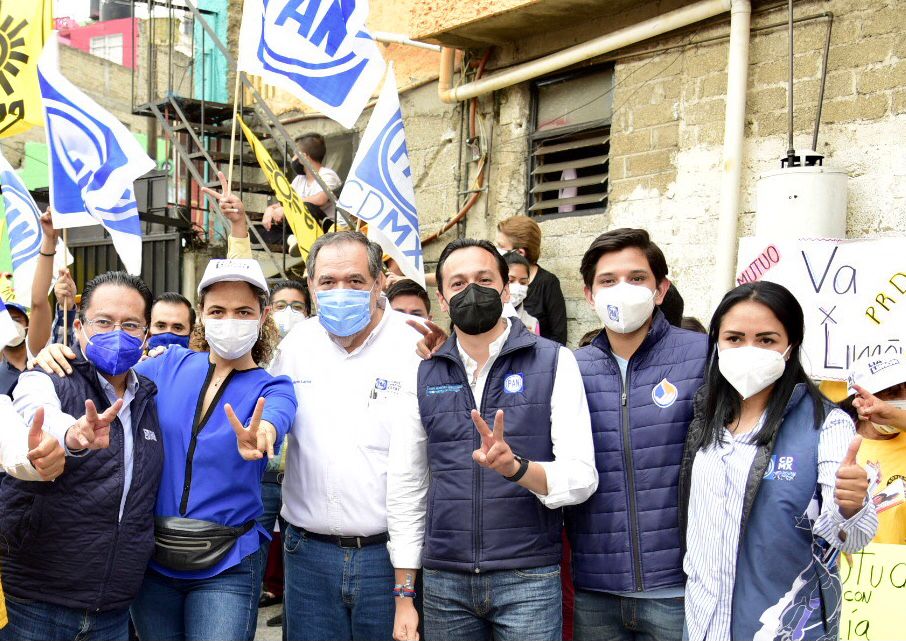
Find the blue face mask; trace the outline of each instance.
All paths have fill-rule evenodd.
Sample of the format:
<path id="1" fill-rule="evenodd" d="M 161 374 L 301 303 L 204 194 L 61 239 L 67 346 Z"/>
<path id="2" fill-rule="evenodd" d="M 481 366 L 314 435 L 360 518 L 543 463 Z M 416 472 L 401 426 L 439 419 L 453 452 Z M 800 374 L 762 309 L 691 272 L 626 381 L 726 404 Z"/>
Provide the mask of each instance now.
<path id="1" fill-rule="evenodd" d="M 120 330 L 115 330 L 108 332 L 96 334 L 90 337 L 86 346 L 85 353 L 86 358 L 102 373 L 113 376 L 122 374 L 138 363 L 142 355 L 143 340 Z"/>
<path id="2" fill-rule="evenodd" d="M 190 337 L 187 335 L 183 336 L 168 332 L 150 336 L 147 343 L 148 349 L 153 349 L 161 346 L 178 345 L 188 349 Z"/>
<path id="3" fill-rule="evenodd" d="M 330 334 L 340 337 L 352 336 L 366 327 L 371 322 L 371 290 L 335 289 L 317 292 L 318 316 L 321 324 Z"/>

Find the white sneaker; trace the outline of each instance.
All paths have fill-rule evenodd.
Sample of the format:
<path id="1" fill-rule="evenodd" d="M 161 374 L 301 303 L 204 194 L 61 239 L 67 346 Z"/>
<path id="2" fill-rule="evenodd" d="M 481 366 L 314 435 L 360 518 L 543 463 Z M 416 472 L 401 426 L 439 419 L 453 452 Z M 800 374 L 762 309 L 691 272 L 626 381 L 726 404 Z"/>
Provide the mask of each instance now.
<path id="1" fill-rule="evenodd" d="M 295 257 L 301 257 L 301 252 L 295 235 L 290 234 L 287 238 L 288 255 Z"/>

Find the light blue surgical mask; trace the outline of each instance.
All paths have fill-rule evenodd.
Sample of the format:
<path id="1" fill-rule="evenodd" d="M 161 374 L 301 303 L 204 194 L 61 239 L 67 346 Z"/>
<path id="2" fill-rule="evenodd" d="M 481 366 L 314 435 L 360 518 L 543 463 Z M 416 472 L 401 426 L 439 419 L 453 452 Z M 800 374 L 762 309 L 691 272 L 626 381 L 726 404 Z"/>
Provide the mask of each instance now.
<path id="1" fill-rule="evenodd" d="M 316 292 L 319 321 L 328 333 L 340 337 L 349 337 L 367 327 L 371 320 L 371 290 L 339 289 Z"/>

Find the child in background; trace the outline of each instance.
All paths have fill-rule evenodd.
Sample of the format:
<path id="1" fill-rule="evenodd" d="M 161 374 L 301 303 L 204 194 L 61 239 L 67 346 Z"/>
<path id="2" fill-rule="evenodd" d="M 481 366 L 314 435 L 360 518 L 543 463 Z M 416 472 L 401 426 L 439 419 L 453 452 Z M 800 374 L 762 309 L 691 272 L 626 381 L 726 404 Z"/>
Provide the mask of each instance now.
<path id="1" fill-rule="evenodd" d="M 857 432 L 864 438 L 856 460 L 868 471 L 870 484 L 869 491 L 878 513 L 879 525 L 873 542 L 906 545 L 906 435 L 902 435 L 906 428 L 906 359 L 899 355 L 874 357 L 857 362 L 849 378 L 850 396 L 840 404 L 856 422 Z"/>

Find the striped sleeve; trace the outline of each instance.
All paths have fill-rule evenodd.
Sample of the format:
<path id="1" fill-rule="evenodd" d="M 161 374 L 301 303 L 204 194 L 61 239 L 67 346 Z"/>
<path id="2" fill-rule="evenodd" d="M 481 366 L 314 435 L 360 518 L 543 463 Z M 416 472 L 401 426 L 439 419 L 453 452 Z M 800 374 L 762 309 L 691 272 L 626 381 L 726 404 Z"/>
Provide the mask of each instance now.
<path id="1" fill-rule="evenodd" d="M 857 552 L 866 546 L 875 535 L 878 525 L 878 519 L 874 504 L 866 497 L 866 502 L 863 508 L 849 519 L 845 519 L 840 513 L 834 497 L 837 470 L 847 451 L 849 445 L 856 433 L 854 424 L 847 414 L 839 409 L 834 409 L 828 415 L 821 429 L 818 452 L 818 478 L 822 494 L 822 510 L 813 527 L 814 533 L 826 540 L 832 546 L 848 553 Z"/>

